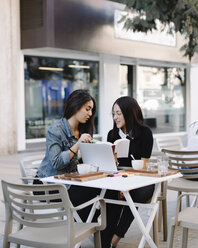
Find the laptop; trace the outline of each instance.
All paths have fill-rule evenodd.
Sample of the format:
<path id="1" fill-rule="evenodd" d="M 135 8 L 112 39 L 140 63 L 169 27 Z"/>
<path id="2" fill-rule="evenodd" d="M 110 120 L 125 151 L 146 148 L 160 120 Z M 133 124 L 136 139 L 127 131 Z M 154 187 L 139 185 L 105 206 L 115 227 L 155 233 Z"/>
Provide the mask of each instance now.
<path id="1" fill-rule="evenodd" d="M 80 152 L 82 157 L 83 163 L 94 165 L 99 167 L 99 171 L 110 172 L 110 173 L 119 171 L 117 169 L 117 168 L 112 149 L 112 146 L 108 144 L 92 143 L 79 143 Z"/>

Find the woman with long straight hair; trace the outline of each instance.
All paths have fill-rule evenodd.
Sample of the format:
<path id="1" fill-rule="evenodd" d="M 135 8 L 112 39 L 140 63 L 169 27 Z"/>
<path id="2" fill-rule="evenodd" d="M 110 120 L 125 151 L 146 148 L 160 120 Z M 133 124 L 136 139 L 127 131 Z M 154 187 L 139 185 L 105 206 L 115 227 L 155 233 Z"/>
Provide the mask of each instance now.
<path id="1" fill-rule="evenodd" d="M 128 157 L 124 158 L 118 158 L 119 166 L 127 166 L 131 167 L 132 156 L 136 159 L 142 159 L 144 163 L 144 168 L 146 167 L 146 163 L 148 162 L 151 155 L 153 144 L 153 138 L 152 133 L 148 126 L 144 125 L 143 116 L 140 106 L 134 98 L 128 96 L 124 96 L 117 99 L 114 103 L 112 109 L 113 121 L 114 119 L 113 129 L 108 132 L 107 141 L 114 143 L 117 139 L 126 138 L 130 139 L 129 152 Z M 134 218 L 128 206 L 124 206 L 113 204 L 107 204 L 107 226 L 105 230 L 101 232 L 102 244 L 102 248 L 116 247 L 120 239 L 124 237 Z M 143 203 L 147 202 L 151 198 L 153 194 L 154 189 L 154 185 L 148 186 L 130 191 L 130 194 L 134 202 Z M 108 190 L 106 194 L 107 198 L 118 199 L 124 198 L 121 192 L 112 191 Z"/>
<path id="2" fill-rule="evenodd" d="M 46 153 L 44 158 L 38 170 L 37 175 L 40 178 L 74 172 L 77 170 L 77 165 L 79 162 L 78 152 L 79 150 L 79 142 L 85 142 L 87 143 L 92 141 L 92 138 L 94 126 L 94 120 L 96 109 L 96 104 L 94 98 L 85 90 L 76 90 L 71 93 L 66 101 L 64 109 L 63 117 L 52 124 L 49 128 L 46 137 Z M 70 199 L 74 206 L 78 205 L 91 199 L 98 194 L 98 189 L 66 185 L 69 193 Z M 83 220 L 87 220 L 86 219 L 90 210 L 91 209 L 87 208 L 78 212 Z M 33 184 L 42 183 L 38 179 Z"/>

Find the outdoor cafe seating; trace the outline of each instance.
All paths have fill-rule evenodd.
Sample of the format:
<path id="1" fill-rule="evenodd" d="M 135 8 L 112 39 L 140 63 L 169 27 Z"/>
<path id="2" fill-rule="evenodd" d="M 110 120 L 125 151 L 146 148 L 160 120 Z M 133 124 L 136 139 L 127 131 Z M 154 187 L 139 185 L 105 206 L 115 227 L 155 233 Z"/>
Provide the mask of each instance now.
<path id="1" fill-rule="evenodd" d="M 104 229 L 106 225 L 106 214 L 105 201 L 98 197 L 76 207 L 73 207 L 71 203 L 65 186 L 58 184 L 41 185 L 13 184 L 2 180 L 2 187 L 3 191 L 6 214 L 5 228 L 3 244 L 3 248 L 9 248 L 11 243 L 33 247 L 60 248 L 73 248 L 77 244 L 91 235 L 94 234 L 94 242 L 96 248 L 101 248 L 100 231 Z M 97 202 L 100 204 L 101 218 L 98 222 L 87 223 L 77 222 L 74 221 L 74 212 L 94 203 Z M 13 221 L 17 222 L 20 226 L 19 230 L 13 231 Z M 45 191 L 45 194 L 41 195 L 34 195 L 33 191 Z M 50 191 L 56 191 L 56 194 L 50 194 Z M 40 212 L 36 213 L 38 209 Z M 52 210 L 49 212 L 45 210 Z"/>
<path id="2" fill-rule="evenodd" d="M 181 202 L 182 198 L 188 196 L 192 196 L 196 198 L 197 200 L 198 194 L 197 195 L 198 188 L 193 188 L 195 189 L 191 189 L 191 193 L 183 193 L 178 197 L 176 211 L 175 217 L 172 218 L 169 225 L 169 231 L 167 243 L 167 248 L 173 248 L 174 246 L 174 236 L 175 230 L 177 226 L 181 226 L 183 229 L 182 241 L 181 242 L 182 248 L 187 248 L 188 239 L 188 235 L 189 229 L 194 229 L 198 230 L 198 208 L 197 201 L 194 202 L 192 206 L 186 206 L 185 208 L 181 209 Z M 194 192 L 196 192 L 197 193 L 192 193 Z"/>

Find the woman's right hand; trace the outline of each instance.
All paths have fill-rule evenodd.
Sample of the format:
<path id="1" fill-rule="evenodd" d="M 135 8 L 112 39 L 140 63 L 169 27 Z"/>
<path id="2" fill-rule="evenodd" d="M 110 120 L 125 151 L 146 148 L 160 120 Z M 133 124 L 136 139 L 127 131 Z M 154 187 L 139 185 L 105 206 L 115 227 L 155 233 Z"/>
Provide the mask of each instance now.
<path id="1" fill-rule="evenodd" d="M 81 135 L 78 141 L 84 143 L 91 143 L 92 139 L 91 135 L 87 133 L 85 133 Z"/>
<path id="2" fill-rule="evenodd" d="M 79 142 L 86 143 L 91 143 L 92 139 L 91 135 L 86 133 L 85 133 L 81 135 L 77 143 L 76 143 L 71 147 L 70 148 L 70 159 L 75 155 L 73 154 L 78 153 L 79 149 Z M 72 149 L 72 153 L 71 151 Z"/>

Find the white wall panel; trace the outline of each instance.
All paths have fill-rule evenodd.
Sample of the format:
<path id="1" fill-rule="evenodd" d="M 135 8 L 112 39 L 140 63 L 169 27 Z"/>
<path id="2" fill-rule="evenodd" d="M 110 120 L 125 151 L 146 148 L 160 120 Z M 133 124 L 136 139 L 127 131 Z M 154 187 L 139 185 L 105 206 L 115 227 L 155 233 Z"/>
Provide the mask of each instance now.
<path id="1" fill-rule="evenodd" d="M 109 130 L 113 127 L 112 114 L 112 105 L 114 102 L 119 96 L 120 90 L 120 85 L 119 87 L 120 81 L 119 82 L 120 72 L 120 57 L 118 56 L 102 55 L 100 57 L 100 110 L 99 114 L 100 118 L 99 128 L 101 137 L 102 135 L 102 140 L 106 140 L 107 134 Z"/>
<path id="2" fill-rule="evenodd" d="M 190 104 L 189 113 L 189 124 L 193 122 L 198 121 L 198 64 L 192 64 L 191 66 L 190 73 L 190 77 L 189 94 L 189 106 Z"/>
<path id="3" fill-rule="evenodd" d="M 0 31 L 1 35 L 0 44 L 0 52 L 1 56 L 0 63 L 0 154 L 13 153 L 17 151 L 17 115 L 18 111 L 17 98 L 17 89 L 19 77 L 18 76 L 20 72 L 19 58 L 20 56 L 20 41 L 19 4 L 19 0 L 1 0 L 0 3 L 1 14 L 0 17 Z"/>

